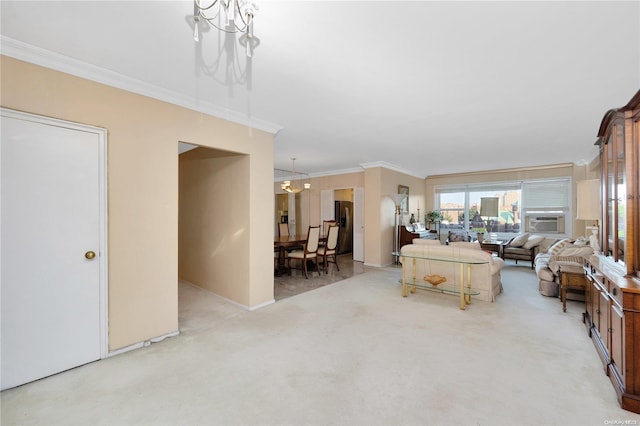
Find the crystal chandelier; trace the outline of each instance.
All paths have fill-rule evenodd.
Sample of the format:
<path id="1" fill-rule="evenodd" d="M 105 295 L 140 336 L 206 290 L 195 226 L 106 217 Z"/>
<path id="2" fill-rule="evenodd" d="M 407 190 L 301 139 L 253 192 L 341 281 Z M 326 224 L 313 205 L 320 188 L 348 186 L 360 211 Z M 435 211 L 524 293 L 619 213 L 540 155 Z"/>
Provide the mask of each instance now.
<path id="1" fill-rule="evenodd" d="M 246 57 L 252 57 L 254 48 L 259 44 L 259 40 L 253 35 L 253 19 L 258 8 L 254 3 L 248 0 L 212 0 L 208 3 L 205 3 L 206 0 L 194 0 L 194 41 L 199 42 L 199 24 L 202 20 L 219 30 L 228 33 L 244 33 L 239 42 L 245 49 Z"/>
<path id="2" fill-rule="evenodd" d="M 296 158 L 291 158 L 292 162 L 292 175 L 291 180 L 287 180 L 283 181 L 280 188 L 289 193 L 298 193 L 304 190 L 308 190 L 312 187 L 310 183 L 304 183 L 303 188 L 296 186 L 295 181 L 296 174 L 295 169 L 295 162 Z"/>

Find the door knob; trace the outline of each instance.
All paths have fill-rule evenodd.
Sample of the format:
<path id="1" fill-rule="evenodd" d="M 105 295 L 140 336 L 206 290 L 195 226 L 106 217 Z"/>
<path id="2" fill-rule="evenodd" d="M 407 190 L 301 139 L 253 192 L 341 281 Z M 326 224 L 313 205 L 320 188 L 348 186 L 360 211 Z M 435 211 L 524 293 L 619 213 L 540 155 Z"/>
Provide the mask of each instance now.
<path id="1" fill-rule="evenodd" d="M 84 256 L 85 256 L 85 258 L 90 260 L 94 259 L 96 255 L 95 252 L 91 251 L 87 251 Z"/>

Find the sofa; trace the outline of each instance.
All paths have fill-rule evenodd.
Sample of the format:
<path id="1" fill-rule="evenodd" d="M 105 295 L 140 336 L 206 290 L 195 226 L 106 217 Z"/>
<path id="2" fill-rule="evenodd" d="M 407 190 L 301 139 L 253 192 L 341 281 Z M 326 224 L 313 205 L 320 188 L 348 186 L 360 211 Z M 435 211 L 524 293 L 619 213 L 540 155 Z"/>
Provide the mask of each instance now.
<path id="1" fill-rule="evenodd" d="M 553 240 L 548 246 L 542 244 L 538 254 L 535 256 L 535 269 L 539 282 L 539 293 L 545 296 L 558 297 L 560 292 L 560 270 L 565 272 L 583 274 L 583 264 L 593 253 L 593 249 L 589 244 L 588 240 L 584 238 L 579 238 L 575 240 L 565 239 Z"/>
<path id="2" fill-rule="evenodd" d="M 412 244 L 406 245 L 400 250 L 402 254 L 427 258 L 444 259 L 469 259 L 486 260 L 488 263 L 471 265 L 471 288 L 480 294 L 471 297 L 474 299 L 493 302 L 498 294 L 502 293 L 502 286 L 500 272 L 504 265 L 504 261 L 481 249 L 479 243 L 461 242 L 454 242 L 443 246 L 439 241 L 418 239 L 414 239 Z M 450 285 L 460 286 L 460 268 L 458 263 L 424 259 L 417 259 L 415 266 L 415 278 L 437 275 L 445 277 Z M 414 266 L 411 260 L 406 258 L 405 270 L 408 278 L 414 275 Z"/>

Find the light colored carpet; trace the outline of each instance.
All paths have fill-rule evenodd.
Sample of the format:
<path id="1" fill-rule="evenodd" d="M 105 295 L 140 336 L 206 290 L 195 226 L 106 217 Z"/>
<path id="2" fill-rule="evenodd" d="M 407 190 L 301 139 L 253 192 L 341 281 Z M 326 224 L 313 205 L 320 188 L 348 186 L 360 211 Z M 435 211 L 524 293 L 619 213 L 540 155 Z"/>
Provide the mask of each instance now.
<path id="1" fill-rule="evenodd" d="M 152 425 L 603 425 L 615 421 L 640 421 L 640 416 L 618 408 L 613 389 L 581 321 L 581 303 L 571 301 L 565 314 L 558 299 L 539 296 L 534 273 L 527 267 L 509 266 L 502 272 L 505 291 L 494 303 L 474 301 L 465 312 L 459 309 L 457 297 L 422 291 L 402 299 L 397 268 L 378 269 L 286 299 L 254 312 L 244 311 L 207 292 L 185 284 L 180 285 L 181 335 L 147 347 L 85 366 L 2 393 L 2 424 Z"/>

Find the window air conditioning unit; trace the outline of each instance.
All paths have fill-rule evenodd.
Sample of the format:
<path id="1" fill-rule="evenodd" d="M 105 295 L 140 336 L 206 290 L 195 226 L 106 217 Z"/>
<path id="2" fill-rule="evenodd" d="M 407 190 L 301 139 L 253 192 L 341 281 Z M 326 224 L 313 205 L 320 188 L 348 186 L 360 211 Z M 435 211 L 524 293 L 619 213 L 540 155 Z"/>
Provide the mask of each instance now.
<path id="1" fill-rule="evenodd" d="M 527 231 L 531 233 L 546 233 L 550 234 L 557 233 L 564 233 L 564 215 L 556 215 L 554 216 L 527 216 Z"/>

